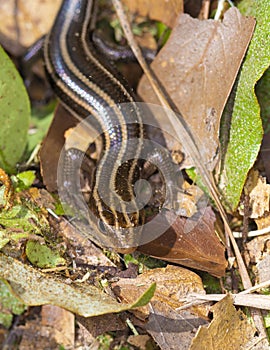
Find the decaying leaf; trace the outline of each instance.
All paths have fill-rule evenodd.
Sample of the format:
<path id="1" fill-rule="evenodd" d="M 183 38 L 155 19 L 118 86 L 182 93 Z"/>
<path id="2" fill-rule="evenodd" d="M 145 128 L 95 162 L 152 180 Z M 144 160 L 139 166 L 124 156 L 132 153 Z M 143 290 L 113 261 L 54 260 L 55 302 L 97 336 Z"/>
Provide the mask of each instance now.
<path id="1" fill-rule="evenodd" d="M 250 241 L 246 243 L 245 259 L 247 264 L 253 269 L 254 276 L 256 277 L 256 281 L 259 283 L 270 280 L 270 234 L 265 234 L 267 235 L 262 235 L 254 238 Z"/>
<path id="2" fill-rule="evenodd" d="M 152 348 L 150 349 L 154 348 L 153 340 L 151 339 L 149 335 L 133 335 L 128 337 L 128 343 L 132 345 L 136 348 L 143 349 Z"/>
<path id="3" fill-rule="evenodd" d="M 269 235 L 264 235 L 256 237 L 250 241 L 246 243 L 246 260 L 247 264 L 252 263 L 252 264 L 256 264 L 262 259 L 264 255 L 268 255 L 270 252 L 270 235 L 268 234 Z"/>
<path id="4" fill-rule="evenodd" d="M 179 16 L 177 24 L 173 30 L 167 43 L 152 63 L 151 67 L 166 90 L 170 98 L 182 114 L 201 147 L 201 152 L 203 159 L 209 170 L 213 169 L 217 161 L 218 135 L 220 117 L 233 84 L 252 34 L 255 23 L 254 19 L 241 16 L 237 9 L 233 8 L 226 12 L 222 23 L 211 20 L 200 21 L 192 18 L 185 14 Z M 140 82 L 138 92 L 145 102 L 160 104 L 144 76 Z M 190 160 L 185 163 L 185 167 L 192 164 Z"/>
<path id="5" fill-rule="evenodd" d="M 103 314 L 105 315 L 89 317 L 86 318 L 81 316 L 77 316 L 77 320 L 87 329 L 94 338 L 100 335 L 101 334 L 112 331 L 122 331 L 126 329 L 126 320 L 128 316 L 124 314 L 119 317 L 119 315 L 115 314 Z"/>
<path id="6" fill-rule="evenodd" d="M 43 305 L 41 312 L 41 322 L 42 328 L 41 333 L 49 333 L 51 338 L 55 340 L 59 344 L 65 347 L 74 347 L 75 331 L 75 316 L 70 312 L 56 306 L 48 305 Z M 31 341 L 31 338 L 28 340 Z"/>
<path id="7" fill-rule="evenodd" d="M 131 13 L 138 13 L 142 16 L 147 16 L 151 19 L 163 22 L 165 24 L 170 27 L 172 27 L 176 17 L 178 14 L 183 12 L 183 0 L 166 0 L 168 1 L 160 0 L 146 0 L 148 1 L 142 0 L 137 1 L 129 0 L 124 0 L 123 2 L 128 8 Z"/>
<path id="8" fill-rule="evenodd" d="M 26 48 L 32 45 L 35 41 L 48 32 L 52 24 L 54 17 L 56 14 L 61 2 L 60 0 L 51 0 L 47 1 L 39 0 L 26 0 L 22 1 L 0 1 L 0 42 L 10 50 L 8 51 L 15 55 L 19 55 L 23 53 Z"/>
<path id="9" fill-rule="evenodd" d="M 172 212 L 166 212 L 160 215 L 156 224 L 159 226 L 167 224 L 167 220 L 173 223 L 171 227 L 165 231 L 163 235 L 151 242 L 138 248 L 140 252 L 168 261 L 182 265 L 206 271 L 218 277 L 224 275 L 227 264 L 224 254 L 225 248 L 216 235 L 214 226 L 215 216 L 211 208 L 207 207 L 203 212 L 197 212 L 193 218 L 178 217 L 174 220 L 171 220 Z M 189 221 L 196 223 L 191 230 L 186 230 Z"/>
<path id="10" fill-rule="evenodd" d="M 76 284 L 67 284 L 65 281 L 53 276 L 49 276 L 25 264 L 23 264 L 17 260 L 0 253 L 0 276 L 8 281 L 15 295 L 27 305 L 40 305 L 49 304 L 59 306 L 85 317 L 100 315 L 108 313 L 120 312 L 135 307 L 146 305 L 152 297 L 156 286 L 152 284 L 134 303 L 128 304 L 120 304 L 111 297 L 105 294 L 102 290 L 90 285 L 84 286 Z"/>
<path id="11" fill-rule="evenodd" d="M 159 302 L 153 302 L 151 305 L 151 310 L 148 323 L 147 322 L 146 328 L 148 332 L 158 344 L 162 350 L 188 350 L 196 332 L 199 327 L 208 324 L 208 321 L 204 318 L 200 317 L 189 310 L 184 310 L 176 312 L 175 310 Z"/>
<path id="12" fill-rule="evenodd" d="M 61 348 L 70 349 L 74 348 L 75 328 L 75 318 L 73 314 L 68 311 L 55 306 L 45 305 L 41 309 L 41 313 L 31 317 L 31 309 L 30 312 L 30 317 L 26 318 L 25 322 L 15 328 L 15 333 L 19 331 L 21 333 L 20 346 L 21 349 L 27 349 L 31 350 L 36 348 L 41 349 L 59 349 Z"/>
<path id="13" fill-rule="evenodd" d="M 210 325 L 207 328 L 203 327 L 200 328 L 196 336 L 193 340 L 190 350 L 222 350 L 226 349 L 231 350 L 239 349 L 247 343 L 255 334 L 256 330 L 249 322 L 241 310 L 236 311 L 233 305 L 232 297 L 228 294 L 225 298 L 212 307 L 214 318 Z"/>
<path id="14" fill-rule="evenodd" d="M 266 178 L 260 177 L 258 171 L 255 170 L 250 172 L 245 185 L 244 190 L 245 195 L 249 196 L 249 217 L 256 219 L 263 216 L 267 212 L 269 212 L 270 185 L 266 183 Z M 244 215 L 243 211 L 240 206 L 239 211 L 241 215 Z"/>
<path id="15" fill-rule="evenodd" d="M 22 314 L 25 310 L 26 306 L 22 303 L 15 297 L 12 294 L 8 285 L 8 284 L 3 281 L 0 281 L 0 324 L 8 328 L 10 327 L 12 323 L 13 315 L 18 315 Z"/>
<path id="16" fill-rule="evenodd" d="M 261 259 L 257 264 L 256 267 L 256 271 L 257 279 L 259 283 L 266 282 L 264 281 L 270 280 L 270 259 L 269 250 L 267 255 L 265 252 L 264 255 Z"/>
<path id="17" fill-rule="evenodd" d="M 176 309 L 182 305 L 181 299 L 189 293 L 192 292 L 205 293 L 203 287 L 200 277 L 193 272 L 183 268 L 169 265 L 167 267 L 150 270 L 140 275 L 135 279 L 122 278 L 113 284 L 112 287 L 116 295 L 122 300 L 129 303 L 137 299 L 142 290 L 144 290 L 152 283 L 154 282 L 158 285 L 152 301 L 159 301 L 174 309 Z M 148 317 L 149 313 L 149 306 L 147 306 L 133 311 L 139 318 L 144 319 Z M 206 317 L 208 311 L 204 310 L 204 316 Z M 203 312 L 201 309 L 201 315 Z"/>
<path id="18" fill-rule="evenodd" d="M 220 187 L 223 191 L 227 205 L 231 210 L 235 210 L 239 202 L 241 194 L 248 172 L 253 165 L 258 155 L 262 139 L 262 123 L 260 115 L 260 108 L 254 91 L 255 85 L 269 66 L 270 62 L 270 50 L 269 37 L 270 25 L 269 21 L 270 9 L 270 3 L 266 0 L 253 1 L 252 10 L 257 22 L 253 37 L 248 50 L 241 70 L 236 93 L 231 121 L 229 141 L 225 158 L 223 171 L 221 178 Z"/>

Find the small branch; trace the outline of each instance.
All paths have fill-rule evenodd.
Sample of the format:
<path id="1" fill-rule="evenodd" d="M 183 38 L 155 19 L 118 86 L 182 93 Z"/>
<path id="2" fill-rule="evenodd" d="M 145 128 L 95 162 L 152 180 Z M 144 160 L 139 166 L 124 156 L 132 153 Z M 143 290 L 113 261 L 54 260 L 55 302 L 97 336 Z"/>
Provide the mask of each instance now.
<path id="1" fill-rule="evenodd" d="M 270 310 L 270 296 L 266 295 L 250 294 L 246 294 L 244 295 L 239 293 L 237 294 L 232 294 L 232 296 L 234 300 L 234 304 L 236 305 L 249 307 L 259 309 Z M 179 308 L 176 310 L 181 310 L 191 306 L 192 305 L 196 305 L 207 302 L 212 301 L 219 301 L 223 299 L 226 295 L 227 294 L 210 294 L 206 295 L 200 294 L 189 294 L 185 300 L 188 304 Z"/>

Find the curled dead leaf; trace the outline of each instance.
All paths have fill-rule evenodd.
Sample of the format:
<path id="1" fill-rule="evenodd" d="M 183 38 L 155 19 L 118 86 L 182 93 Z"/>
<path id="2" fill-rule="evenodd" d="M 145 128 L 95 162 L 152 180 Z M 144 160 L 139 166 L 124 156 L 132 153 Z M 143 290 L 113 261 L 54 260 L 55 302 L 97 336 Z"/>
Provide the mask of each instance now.
<path id="1" fill-rule="evenodd" d="M 139 251 L 145 254 L 171 262 L 201 270 L 206 271 L 215 276 L 220 277 L 224 275 L 227 264 L 224 254 L 225 248 L 216 235 L 214 226 L 215 216 L 211 208 L 207 207 L 203 213 L 198 212 L 193 218 L 178 217 L 172 221 L 173 212 L 165 212 L 159 216 L 157 224 L 159 226 L 173 221 L 172 225 L 162 236 L 147 244 L 138 248 Z M 196 224 L 192 229 L 187 230 L 188 224 L 194 220 Z"/>

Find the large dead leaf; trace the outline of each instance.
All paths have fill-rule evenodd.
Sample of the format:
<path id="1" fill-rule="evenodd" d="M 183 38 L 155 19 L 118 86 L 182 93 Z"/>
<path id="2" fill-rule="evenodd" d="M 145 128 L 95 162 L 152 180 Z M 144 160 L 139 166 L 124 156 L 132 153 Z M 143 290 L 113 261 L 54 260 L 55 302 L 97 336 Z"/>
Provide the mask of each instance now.
<path id="1" fill-rule="evenodd" d="M 229 294 L 212 308 L 214 314 L 214 318 L 210 325 L 207 328 L 201 327 L 193 341 L 190 350 L 231 350 L 239 349 L 247 343 L 255 334 L 256 330 L 248 321 L 246 317 L 241 310 L 236 311 L 233 305 L 232 297 Z"/>
<path id="2" fill-rule="evenodd" d="M 116 295 L 122 300 L 129 303 L 137 299 L 139 294 L 154 282 L 158 285 L 152 301 L 159 301 L 169 306 L 175 310 L 183 304 L 180 300 L 187 295 L 196 291 L 203 294 L 205 293 L 200 277 L 193 272 L 180 267 L 168 265 L 166 268 L 157 268 L 146 272 L 140 275 L 135 279 L 122 278 L 113 284 L 112 287 Z M 149 313 L 149 307 L 146 306 L 135 311 L 140 318 L 145 319 Z M 203 314 L 206 316 L 207 312 Z"/>
<path id="3" fill-rule="evenodd" d="M 201 216 L 196 215 L 193 219 L 197 224 L 192 229 L 188 231 L 185 229 L 190 219 L 178 216 L 176 220 L 172 220 L 173 212 L 167 212 L 159 215 L 159 219 L 156 223 L 157 226 L 166 225 L 168 220 L 169 222 L 173 222 L 172 226 L 161 236 L 148 244 L 139 247 L 138 250 L 146 254 L 168 261 L 182 265 L 206 271 L 218 277 L 224 275 L 227 264 L 224 254 L 225 249 L 219 240 L 215 232 L 214 224 L 215 220 L 215 216 L 211 208 L 207 207 Z"/>
<path id="4" fill-rule="evenodd" d="M 120 304 L 111 297 L 98 288 L 91 285 L 87 285 L 69 284 L 59 278 L 47 275 L 25 264 L 23 264 L 17 260 L 0 253 L 0 277 L 7 280 L 16 296 L 20 298 L 24 304 L 31 306 L 49 304 L 59 306 L 82 316 L 87 317 L 128 310 L 131 307 L 136 307 L 144 305 L 150 300 L 154 292 L 155 287 L 153 284 L 134 304 Z"/>
<path id="5" fill-rule="evenodd" d="M 196 138 L 196 143 L 203 145 L 200 149 L 203 160 L 210 170 L 214 169 L 217 159 L 216 155 L 218 146 L 219 121 L 226 102 L 252 34 L 255 23 L 255 19 L 243 17 L 235 7 L 226 12 L 222 23 L 212 20 L 201 21 L 184 14 L 179 16 L 177 25 L 173 30 L 167 43 L 152 64 L 151 67 L 162 84 L 173 102 L 183 115 Z M 160 104 L 144 76 L 140 82 L 138 92 L 145 102 Z M 186 162 L 185 166 L 192 165 L 192 162 Z"/>
<path id="6" fill-rule="evenodd" d="M 183 0 L 139 0 L 135 1 L 131 0 L 124 0 L 123 3 L 128 6 L 130 12 L 134 13 L 138 13 L 142 16 L 149 16 L 149 18 L 155 20 L 160 21 L 164 23 L 169 27 L 173 26 L 175 19 L 178 14 L 183 12 Z"/>

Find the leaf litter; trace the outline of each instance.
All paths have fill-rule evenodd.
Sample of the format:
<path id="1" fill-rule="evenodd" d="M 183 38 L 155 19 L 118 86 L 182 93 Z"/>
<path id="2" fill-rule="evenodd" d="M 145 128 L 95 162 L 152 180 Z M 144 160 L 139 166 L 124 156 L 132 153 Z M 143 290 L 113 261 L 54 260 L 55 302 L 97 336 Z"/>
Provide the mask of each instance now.
<path id="1" fill-rule="evenodd" d="M 183 103 L 184 108 L 189 109 L 187 106 L 188 102 L 192 111 L 190 119 L 197 113 L 197 125 L 193 127 L 198 130 L 201 141 L 207 149 L 207 151 L 204 156 L 208 165 L 209 169 L 213 169 L 217 161 L 218 138 L 219 122 L 221 114 L 239 68 L 251 35 L 254 24 L 253 20 L 238 16 L 240 15 L 234 9 L 225 13 L 225 18 L 222 24 L 217 22 L 213 22 L 215 32 L 219 33 L 219 29 L 215 28 L 224 26 L 224 22 L 229 27 L 231 27 L 235 29 L 234 37 L 236 45 L 235 45 L 234 49 L 230 49 L 222 42 L 226 46 L 226 50 L 220 52 L 218 48 L 220 41 L 215 42 L 215 48 L 207 59 L 204 67 L 209 67 L 213 69 L 222 67 L 224 64 L 225 70 L 219 75 L 215 71 L 212 76 L 217 78 L 211 86 L 211 80 L 212 78 L 198 79 L 198 77 L 205 76 L 201 75 L 203 71 L 198 70 L 195 75 L 195 83 L 193 79 L 193 78 L 186 81 L 182 81 L 182 75 L 178 81 L 179 87 L 175 83 L 178 79 L 174 79 L 174 83 L 172 86 L 172 90 L 175 91 L 179 88 L 181 92 L 181 86 L 184 86 L 188 91 L 191 91 L 191 97 L 187 97 L 186 105 Z M 193 328 L 189 329 L 194 319 L 194 315 L 188 311 L 180 313 L 176 310 L 175 303 L 178 305 L 178 299 L 174 300 L 168 300 L 168 296 L 164 295 L 161 297 L 161 301 L 152 299 L 150 306 L 152 313 L 148 314 L 150 322 L 147 325 L 151 325 L 148 330 L 149 332 L 158 343 L 162 349 L 168 349 L 179 348 L 179 340 L 183 346 L 182 348 L 190 348 L 190 343 L 193 337 L 192 332 L 201 324 L 209 323 L 209 319 L 203 319 L 199 317 L 199 322 L 195 321 Z M 44 290 L 39 289 L 40 295 L 38 296 L 33 292 L 28 290 L 29 294 L 28 298 L 23 292 L 25 285 L 20 285 L 21 281 L 18 281 L 17 277 L 13 275 L 12 271 L 9 270 L 5 273 L 8 274 L 15 291 L 16 292 L 24 297 L 26 302 L 30 305 L 36 301 L 39 303 L 48 302 L 59 302 L 61 306 L 69 308 L 70 307 L 54 295 L 55 291 L 53 289 L 53 296 L 49 297 L 44 293 L 48 287 L 50 291 L 56 286 L 61 290 L 63 286 L 62 285 L 58 286 L 59 279 L 52 278 L 52 284 L 49 283 L 50 279 L 46 278 L 45 274 L 40 274 L 32 268 L 25 267 L 18 261 L 14 259 L 8 258 L 11 266 L 18 268 L 22 274 L 26 273 L 27 278 L 25 279 L 33 278 L 33 280 L 41 278 L 45 280 Z M 222 303 L 217 303 L 214 312 L 215 321 L 230 321 L 238 319 L 234 311 L 227 300 Z M 161 61 L 157 69 L 162 70 L 168 66 L 170 67 L 174 67 L 179 63 L 180 67 L 184 62 L 184 57 L 180 64 L 176 58 L 177 54 L 169 56 L 174 59 Z M 206 342 L 211 343 L 216 330 L 214 328 L 218 326 L 213 325 L 208 327 L 208 332 L 204 333 L 203 337 Z M 135 288 L 133 283 L 128 289 L 127 287 L 127 292 L 122 295 L 123 300 L 130 295 Z M 246 328 L 246 321 L 245 317 L 239 313 L 238 314 L 238 318 L 244 322 L 239 324 L 240 329 Z M 188 63 L 195 64 L 191 59 L 195 56 L 188 50 L 186 50 L 186 59 Z M 253 337 L 253 330 L 247 328 L 247 332 L 244 334 L 246 341 Z M 186 288 L 189 283 L 185 280 L 180 282 L 175 281 L 171 282 L 174 286 L 176 292 L 177 291 L 178 283 L 182 283 Z M 167 271 L 163 271 L 156 269 L 156 273 L 160 275 L 160 277 L 170 277 Z M 203 42 L 203 34 L 208 32 L 207 30 L 203 33 L 197 28 L 199 41 Z M 231 311 L 230 315 L 222 315 L 219 310 L 223 308 Z M 163 323 L 164 320 L 178 320 L 180 322 L 174 321 L 166 328 Z M 212 102 L 210 102 L 212 97 L 216 100 L 213 109 L 209 107 Z M 149 282 L 152 278 L 151 273 L 147 275 L 145 282 Z M 234 13 L 234 21 L 230 22 L 230 13 Z M 7 263 L 6 257 L 1 255 L 2 263 Z M 223 28 L 228 36 L 231 28 Z M 192 262 L 193 259 L 191 251 L 188 257 Z M 204 25 L 213 21 L 200 21 Z M 223 265 L 224 261 L 222 252 L 220 261 Z M 220 53 L 224 54 L 224 52 L 228 54 L 229 50 L 230 55 L 219 56 Z M 203 95 L 203 101 L 199 100 L 198 95 Z M 186 18 L 184 22 L 188 25 L 189 19 L 184 15 Z M 82 313 L 82 309 L 78 308 L 75 312 Z M 158 285 L 163 285 L 160 279 L 157 280 Z M 190 27 L 190 32 L 194 34 L 194 28 Z M 182 35 L 178 33 L 178 40 L 181 40 Z M 81 295 L 83 299 L 83 294 L 85 290 L 83 286 Z M 219 343 L 219 336 L 213 340 Z M 239 25 L 238 32 L 234 26 L 238 24 Z M 219 81 L 222 81 L 222 89 L 220 89 Z M 224 332 L 220 331 L 220 337 L 222 338 Z M 170 71 L 167 71 L 166 76 L 171 75 Z M 140 304 L 146 302 L 143 297 Z M 240 333 L 238 335 L 240 339 L 244 335 Z M 187 68 L 188 72 L 194 70 L 191 68 Z M 97 289 L 92 291 L 98 295 Z M 150 295 L 146 295 L 146 300 L 150 298 Z M 184 323 L 183 328 L 180 327 L 181 322 Z M 224 63 L 230 63 L 229 68 Z M 188 162 L 186 162 L 184 167 L 188 167 Z M 127 284 L 132 281 L 127 278 Z M 182 329 L 182 338 L 179 330 L 179 329 Z M 181 338 L 175 339 L 176 334 Z M 197 50 L 197 43 L 193 45 Z M 173 277 L 176 273 L 176 270 L 173 271 Z M 9 245 L 6 240 L 4 245 Z M 186 40 L 186 33 L 185 31 L 184 39 Z M 203 90 L 204 84 L 207 88 Z M 197 111 L 201 109 L 200 115 Z M 180 104 L 179 106 L 180 111 L 182 111 Z M 139 306 L 140 303 L 136 305 L 136 302 L 134 306 Z M 172 70 L 173 74 L 177 71 Z M 211 30 L 209 34 L 211 39 Z M 196 83 L 196 78 L 199 83 L 199 84 Z M 250 161 L 248 166 L 252 165 Z M 4 274 L 4 269 L 2 269 L 2 273 Z M 263 209 L 260 214 L 264 213 Z M 240 23 L 236 23 L 238 19 Z M 177 44 L 175 40 L 175 48 Z M 216 64 L 218 60 L 220 64 Z M 71 293 L 69 289 L 67 293 Z M 105 300 L 109 302 L 109 298 Z M 241 28 L 240 22 L 243 25 Z M 201 47 L 198 44 L 198 49 Z M 186 343 L 183 339 L 186 338 Z M 189 40 L 192 42 L 193 38 Z M 236 41 L 243 40 L 243 42 Z M 193 278 L 196 280 L 195 275 Z M 234 327 L 231 323 L 230 326 Z M 207 42 L 207 36 L 205 38 Z M 185 117 L 187 115 L 183 113 Z M 198 123 L 198 120 L 202 121 Z M 195 268 L 197 267 L 195 262 Z M 228 75 L 228 81 L 227 78 L 227 73 Z M 156 61 L 152 64 L 154 65 Z M 154 291 L 152 290 L 150 294 Z M 165 51 L 166 46 L 164 48 Z"/>

